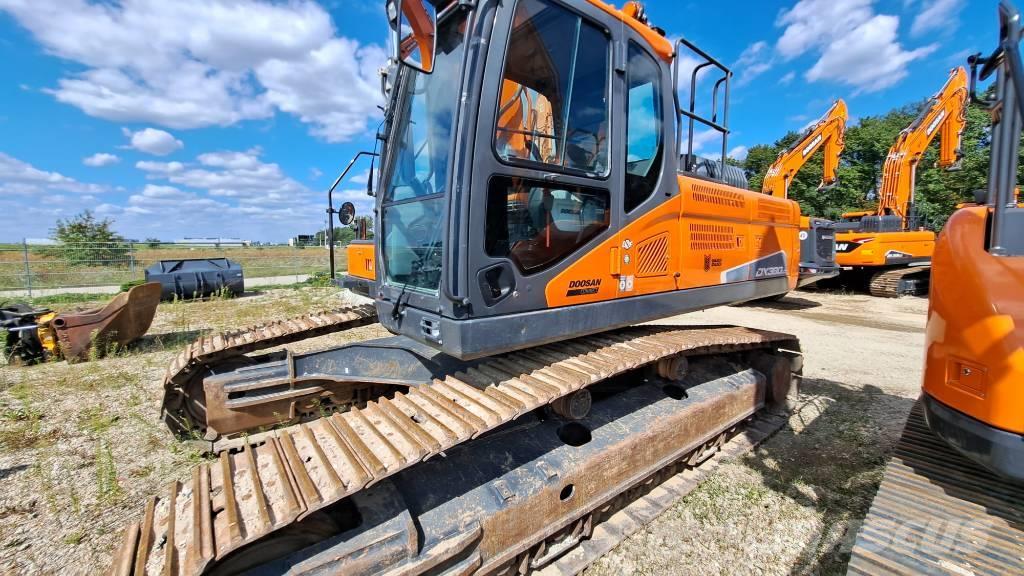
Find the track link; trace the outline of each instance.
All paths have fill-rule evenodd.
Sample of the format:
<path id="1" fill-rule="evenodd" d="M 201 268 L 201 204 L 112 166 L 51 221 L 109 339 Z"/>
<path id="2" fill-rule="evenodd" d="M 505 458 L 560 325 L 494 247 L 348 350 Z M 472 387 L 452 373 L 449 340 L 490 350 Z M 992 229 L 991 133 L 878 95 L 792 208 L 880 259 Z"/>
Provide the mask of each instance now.
<path id="1" fill-rule="evenodd" d="M 163 417 L 168 426 L 179 436 L 192 437 L 201 436 L 201 426 L 204 422 L 204 400 L 202 396 L 202 377 L 210 368 L 253 352 L 343 331 L 375 323 L 377 319 L 375 307 L 371 304 L 342 308 L 201 337 L 180 352 L 171 362 L 164 377 L 165 395 L 163 405 Z"/>
<path id="2" fill-rule="evenodd" d="M 881 485 L 856 539 L 849 565 L 849 575 L 879 575 L 946 574 L 952 576 L 992 574 L 1020 574 L 1024 569 L 1024 488 L 1004 481 L 963 457 L 929 430 L 920 401 L 914 407 L 892 458 L 886 468 Z"/>
<path id="3" fill-rule="evenodd" d="M 917 267 L 897 268 L 874 273 L 869 280 L 868 288 L 871 295 L 876 297 L 895 298 L 905 295 L 927 295 L 930 267 L 918 266 Z"/>
<path id="4" fill-rule="evenodd" d="M 609 378 L 680 355 L 695 356 L 761 350 L 799 350 L 799 343 L 790 335 L 735 327 L 692 328 L 645 326 L 605 333 L 504 355 L 390 398 L 382 398 L 344 413 L 250 437 L 237 450 L 222 452 L 216 462 L 204 463 L 193 470 L 190 483 L 171 483 L 166 496 L 149 500 L 142 521 L 129 526 L 115 560 L 113 574 L 200 574 L 215 560 L 388 477 L 561 398 Z"/>

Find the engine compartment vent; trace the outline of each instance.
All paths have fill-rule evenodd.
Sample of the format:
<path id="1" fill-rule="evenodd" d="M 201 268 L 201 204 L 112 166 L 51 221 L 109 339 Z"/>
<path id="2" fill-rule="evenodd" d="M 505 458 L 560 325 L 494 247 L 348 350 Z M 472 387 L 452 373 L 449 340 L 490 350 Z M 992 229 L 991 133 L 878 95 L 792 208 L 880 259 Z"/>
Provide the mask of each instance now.
<path id="1" fill-rule="evenodd" d="M 737 241 L 734 227 L 726 225 L 702 224 L 690 224 L 689 228 L 690 234 L 690 245 L 693 250 L 704 251 L 725 251 L 737 249 Z"/>

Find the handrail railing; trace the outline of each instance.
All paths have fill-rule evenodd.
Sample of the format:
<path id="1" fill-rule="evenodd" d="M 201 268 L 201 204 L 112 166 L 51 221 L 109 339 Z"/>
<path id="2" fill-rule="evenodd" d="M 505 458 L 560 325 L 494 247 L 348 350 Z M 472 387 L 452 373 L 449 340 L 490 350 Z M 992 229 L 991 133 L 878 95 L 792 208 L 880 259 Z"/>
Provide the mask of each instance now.
<path id="1" fill-rule="evenodd" d="M 683 118 L 688 118 L 687 145 L 683 170 L 692 171 L 695 163 L 694 150 L 696 122 L 720 133 L 722 137 L 721 158 L 723 169 L 726 163 L 728 150 L 730 86 L 732 74 L 731 69 L 683 37 L 676 42 L 676 55 L 673 67 L 673 82 L 677 115 L 676 150 L 682 150 L 682 138 Z M 712 108 L 710 118 L 696 113 L 696 92 L 700 73 L 709 66 L 719 70 L 723 76 L 715 82 L 712 93 Z M 679 93 L 680 67 L 681 61 L 680 54 L 683 47 L 704 60 L 691 71 L 688 109 L 683 109 L 680 103 Z M 722 119 L 719 122 L 719 92 L 723 92 Z"/>

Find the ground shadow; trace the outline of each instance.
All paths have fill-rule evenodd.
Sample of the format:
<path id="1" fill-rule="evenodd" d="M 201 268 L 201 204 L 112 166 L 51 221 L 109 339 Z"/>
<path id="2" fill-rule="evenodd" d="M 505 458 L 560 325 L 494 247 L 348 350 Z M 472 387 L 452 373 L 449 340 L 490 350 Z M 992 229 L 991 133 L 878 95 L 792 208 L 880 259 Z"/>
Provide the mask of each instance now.
<path id="1" fill-rule="evenodd" d="M 21 464 L 6 468 L 0 469 L 0 481 L 5 480 L 10 477 L 16 474 L 29 468 L 30 466 L 27 464 Z"/>
<path id="2" fill-rule="evenodd" d="M 782 298 L 777 300 L 766 299 L 747 302 L 739 305 L 743 307 L 756 308 L 761 308 L 775 310 L 794 311 L 811 309 L 821 307 L 821 303 L 790 294 Z"/>
<path id="3" fill-rule="evenodd" d="M 801 397 L 790 425 L 743 458 L 743 463 L 760 473 L 766 486 L 803 506 L 818 510 L 823 518 L 820 533 L 804 546 L 790 570 L 793 574 L 844 574 L 849 560 L 849 552 L 858 527 L 868 511 L 880 483 L 884 469 L 915 400 L 886 393 L 876 386 L 857 388 L 827 379 L 804 379 L 801 388 Z"/>

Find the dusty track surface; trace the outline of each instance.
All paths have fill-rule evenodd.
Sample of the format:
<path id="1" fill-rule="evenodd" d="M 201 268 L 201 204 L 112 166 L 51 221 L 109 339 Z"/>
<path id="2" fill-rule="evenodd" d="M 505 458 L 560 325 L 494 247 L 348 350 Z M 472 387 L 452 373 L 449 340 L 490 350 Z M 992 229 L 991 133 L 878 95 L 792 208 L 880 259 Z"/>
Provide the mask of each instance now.
<path id="1" fill-rule="evenodd" d="M 802 341 L 807 363 L 800 405 L 788 428 L 742 459 L 726 463 L 708 482 L 592 567 L 589 574 L 768 573 L 835 573 L 844 569 L 849 546 L 877 486 L 885 462 L 919 388 L 926 301 L 922 299 L 881 300 L 865 296 L 798 293 L 780 302 L 712 310 L 671 319 L 676 324 L 735 324 L 796 334 Z M 200 456 L 172 438 L 159 420 L 162 373 L 174 353 L 201 332 L 332 308 L 349 301 L 344 295 L 322 289 L 272 291 L 235 300 L 161 305 L 150 335 L 133 349 L 92 363 L 73 365 L 57 363 L 27 368 L 0 367 L 0 573 L 96 573 L 105 568 L 125 523 L 137 516 L 146 498 L 173 480 L 184 480 Z M 323 337 L 293 348 L 298 351 L 385 335 L 376 324 L 348 334 Z"/>

